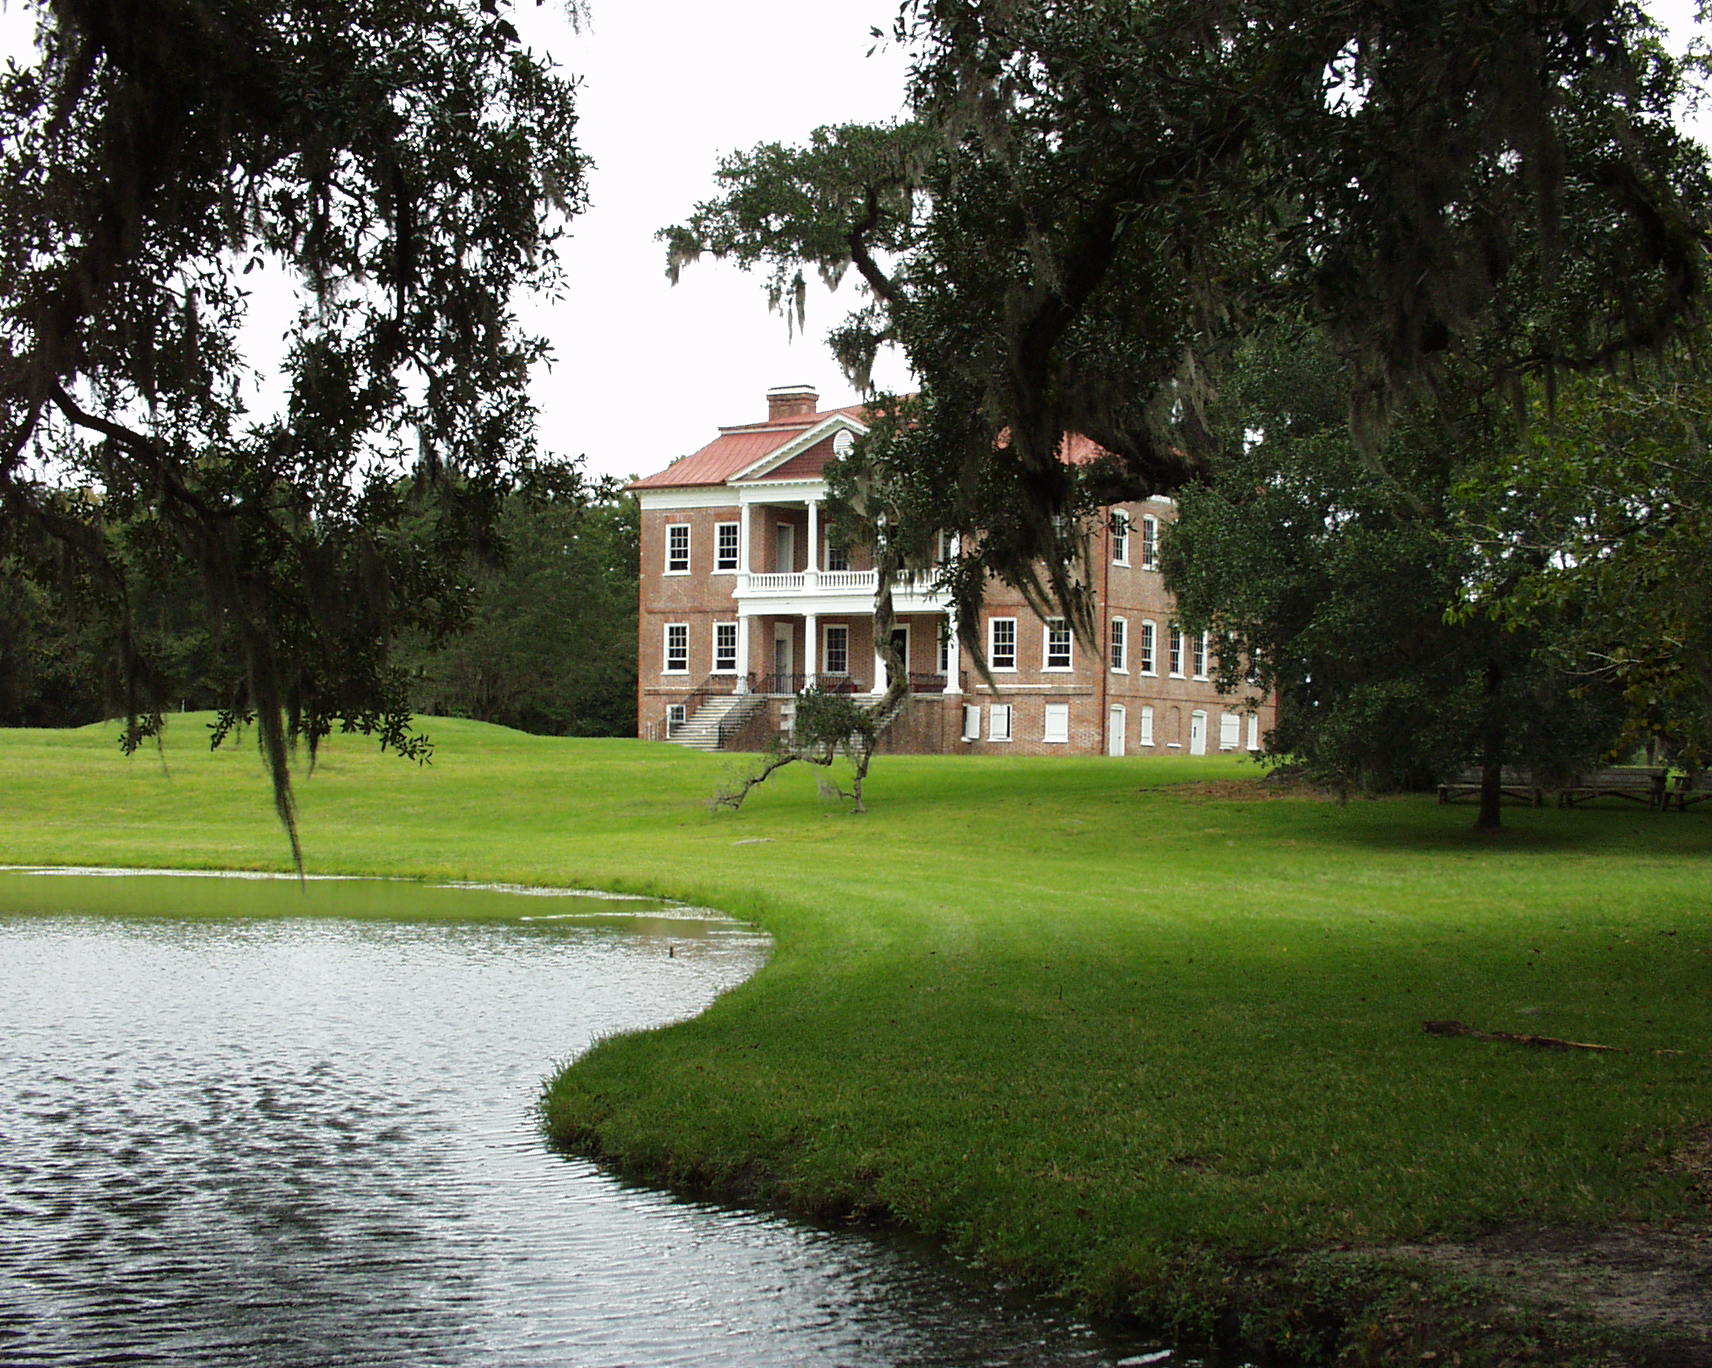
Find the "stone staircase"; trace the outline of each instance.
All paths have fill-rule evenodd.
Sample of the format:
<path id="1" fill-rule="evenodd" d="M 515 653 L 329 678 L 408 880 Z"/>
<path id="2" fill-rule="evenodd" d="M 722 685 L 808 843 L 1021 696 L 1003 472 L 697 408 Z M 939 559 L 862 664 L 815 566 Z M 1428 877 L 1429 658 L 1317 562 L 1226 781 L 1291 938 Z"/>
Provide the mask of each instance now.
<path id="1" fill-rule="evenodd" d="M 685 747 L 705 751 L 720 750 L 720 736 L 722 729 L 729 735 L 764 705 L 765 698 L 752 694 L 713 695 L 686 722 L 670 730 L 667 740 Z"/>

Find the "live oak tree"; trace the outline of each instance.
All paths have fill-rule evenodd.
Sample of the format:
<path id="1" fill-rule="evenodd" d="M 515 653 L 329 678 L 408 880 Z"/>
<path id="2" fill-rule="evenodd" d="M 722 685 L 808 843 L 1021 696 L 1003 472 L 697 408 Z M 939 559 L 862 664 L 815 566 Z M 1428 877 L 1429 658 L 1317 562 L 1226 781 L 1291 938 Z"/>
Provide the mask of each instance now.
<path id="1" fill-rule="evenodd" d="M 876 528 L 872 509 L 892 509 L 881 537 L 918 562 L 938 529 L 962 533 L 962 558 L 945 572 L 969 648 L 983 586 L 995 575 L 1087 630 L 1089 597 L 1075 570 L 1084 512 L 1105 502 L 1180 489 L 1237 450 L 1209 413 L 1251 329 L 1281 312 L 1311 320 L 1348 376 L 1346 419 L 1361 450 L 1376 454 L 1392 417 L 1442 383 L 1492 394 L 1657 347 L 1690 320 L 1705 291 L 1704 158 L 1671 122 L 1684 78 L 1637 7 L 1612 0 L 1458 0 L 1426 6 L 1407 0 L 1244 0 L 1214 7 L 1192 0 L 907 0 L 893 35 L 914 55 L 907 117 L 891 126 L 824 129 L 802 147 L 763 145 L 720 164 L 721 193 L 664 234 L 672 271 L 708 254 L 762 271 L 776 303 L 800 311 L 810 278 L 856 272 L 866 303 L 833 331 L 832 348 L 858 380 L 880 346 L 898 346 L 921 382 L 917 398 L 878 397 L 886 417 L 840 478 L 867 501 L 849 515 Z M 1067 433 L 1093 438 L 1111 459 L 1079 468 L 1058 459 Z"/>
<path id="2" fill-rule="evenodd" d="M 158 728 L 162 689 L 129 616 L 138 574 L 187 565 L 201 585 L 218 651 L 235 681 L 221 729 L 252 715 L 295 852 L 288 754 L 299 736 L 313 743 L 335 726 L 367 732 L 406 754 L 423 755 L 388 646 L 405 625 L 443 626 L 468 598 L 467 554 L 487 544 L 503 494 L 540 462 L 525 379 L 544 347 L 520 328 L 512 300 L 521 288 L 557 288 L 556 242 L 583 195 L 570 81 L 523 47 L 496 0 L 38 0 L 35 60 L 8 68 L 0 87 L 0 539 L 26 526 L 59 542 L 106 603 L 123 681 L 128 745 Z M 295 293 L 264 403 L 249 367 L 250 285 L 268 279 Z M 121 527 L 129 554 L 111 550 Z"/>
<path id="3" fill-rule="evenodd" d="M 1375 451 L 1358 447 L 1346 422 L 1348 374 L 1314 328 L 1283 326 L 1250 340 L 1221 405 L 1247 425 L 1243 440 L 1208 475 L 1181 490 L 1179 516 L 1163 538 L 1162 565 L 1186 626 L 1215 633 L 1221 688 L 1265 690 L 1279 699 L 1278 721 L 1267 748 L 1300 764 L 1312 779 L 1346 793 L 1423 786 L 1471 765 L 1481 773 L 1479 828 L 1497 828 L 1503 767 L 1515 764 L 1549 776 L 1604 758 L 1619 733 L 1622 700 L 1606 681 L 1566 668 L 1567 624 L 1555 614 L 1505 622 L 1473 609 L 1480 586 L 1513 594 L 1544 558 L 1533 550 L 1553 529 L 1514 510 L 1513 539 L 1501 550 L 1466 533 L 1471 477 L 1488 472 L 1529 431 L 1505 401 L 1453 404 L 1456 386 L 1394 418 Z"/>
<path id="4" fill-rule="evenodd" d="M 1559 670 L 1587 688 L 1608 687 L 1622 695 L 1625 747 L 1662 745 L 1667 757 L 1695 770 L 1712 765 L 1712 593 L 1707 592 L 1707 549 L 1712 546 L 1712 386 L 1701 360 L 1706 338 L 1643 372 L 1577 377 L 1550 397 L 1533 395 L 1534 420 L 1514 444 L 1469 465 L 1451 493 L 1458 535 L 1477 551 L 1480 573 L 1470 582 L 1464 620 L 1489 622 L 1516 634 L 1550 633 Z"/>

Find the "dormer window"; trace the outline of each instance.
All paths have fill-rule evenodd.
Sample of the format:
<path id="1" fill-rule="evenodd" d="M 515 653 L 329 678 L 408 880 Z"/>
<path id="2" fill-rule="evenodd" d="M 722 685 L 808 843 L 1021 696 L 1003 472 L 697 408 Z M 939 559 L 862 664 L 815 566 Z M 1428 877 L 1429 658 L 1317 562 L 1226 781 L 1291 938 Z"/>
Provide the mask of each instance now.
<path id="1" fill-rule="evenodd" d="M 855 439 L 854 434 L 847 429 L 840 431 L 833 437 L 832 446 L 833 455 L 838 458 L 846 457 L 853 448 Z"/>

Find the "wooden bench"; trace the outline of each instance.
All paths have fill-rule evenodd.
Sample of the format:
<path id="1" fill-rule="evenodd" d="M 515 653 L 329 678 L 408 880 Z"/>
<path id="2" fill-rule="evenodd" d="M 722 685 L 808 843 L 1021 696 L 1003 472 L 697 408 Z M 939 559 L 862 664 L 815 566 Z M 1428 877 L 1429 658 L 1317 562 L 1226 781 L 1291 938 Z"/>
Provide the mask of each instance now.
<path id="1" fill-rule="evenodd" d="M 1500 800 L 1538 808 L 1543 806 L 1545 790 L 1529 772 L 1506 767 L 1500 771 Z M 1467 800 L 1478 801 L 1482 788 L 1482 776 L 1479 770 L 1466 770 L 1438 786 L 1438 803 L 1445 804 Z"/>
<path id="2" fill-rule="evenodd" d="M 1712 771 L 1702 771 L 1673 786 L 1666 782 L 1662 790 L 1661 805 L 1664 810 L 1686 811 L 1689 807 L 1712 799 Z"/>
<path id="3" fill-rule="evenodd" d="M 1655 809 L 1664 807 L 1664 770 L 1660 768 L 1626 767 L 1611 767 L 1575 775 L 1558 790 L 1559 807 L 1570 808 L 1605 797 L 1624 799 Z"/>

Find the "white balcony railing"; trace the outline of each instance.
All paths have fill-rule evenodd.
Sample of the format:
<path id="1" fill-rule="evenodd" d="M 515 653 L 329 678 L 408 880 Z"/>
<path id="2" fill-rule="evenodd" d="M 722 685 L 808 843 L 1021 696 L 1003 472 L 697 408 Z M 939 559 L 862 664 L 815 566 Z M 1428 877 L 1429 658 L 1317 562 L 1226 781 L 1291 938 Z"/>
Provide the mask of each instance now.
<path id="1" fill-rule="evenodd" d="M 794 596 L 849 595 L 872 598 L 878 587 L 877 571 L 868 569 L 832 571 L 825 570 L 788 573 L 774 572 L 751 572 L 738 574 L 735 590 L 737 596 Z M 932 574 L 924 573 L 920 575 L 901 574 L 895 582 L 895 588 L 903 593 L 934 597 Z"/>
<path id="2" fill-rule="evenodd" d="M 877 572 L 873 570 L 846 570 L 842 571 L 819 571 L 818 576 L 819 587 L 823 591 L 860 591 L 872 594 L 877 588 Z"/>
<path id="3" fill-rule="evenodd" d="M 740 577 L 739 589 L 760 593 L 800 592 L 804 589 L 806 576 L 802 573 L 750 573 Z"/>

